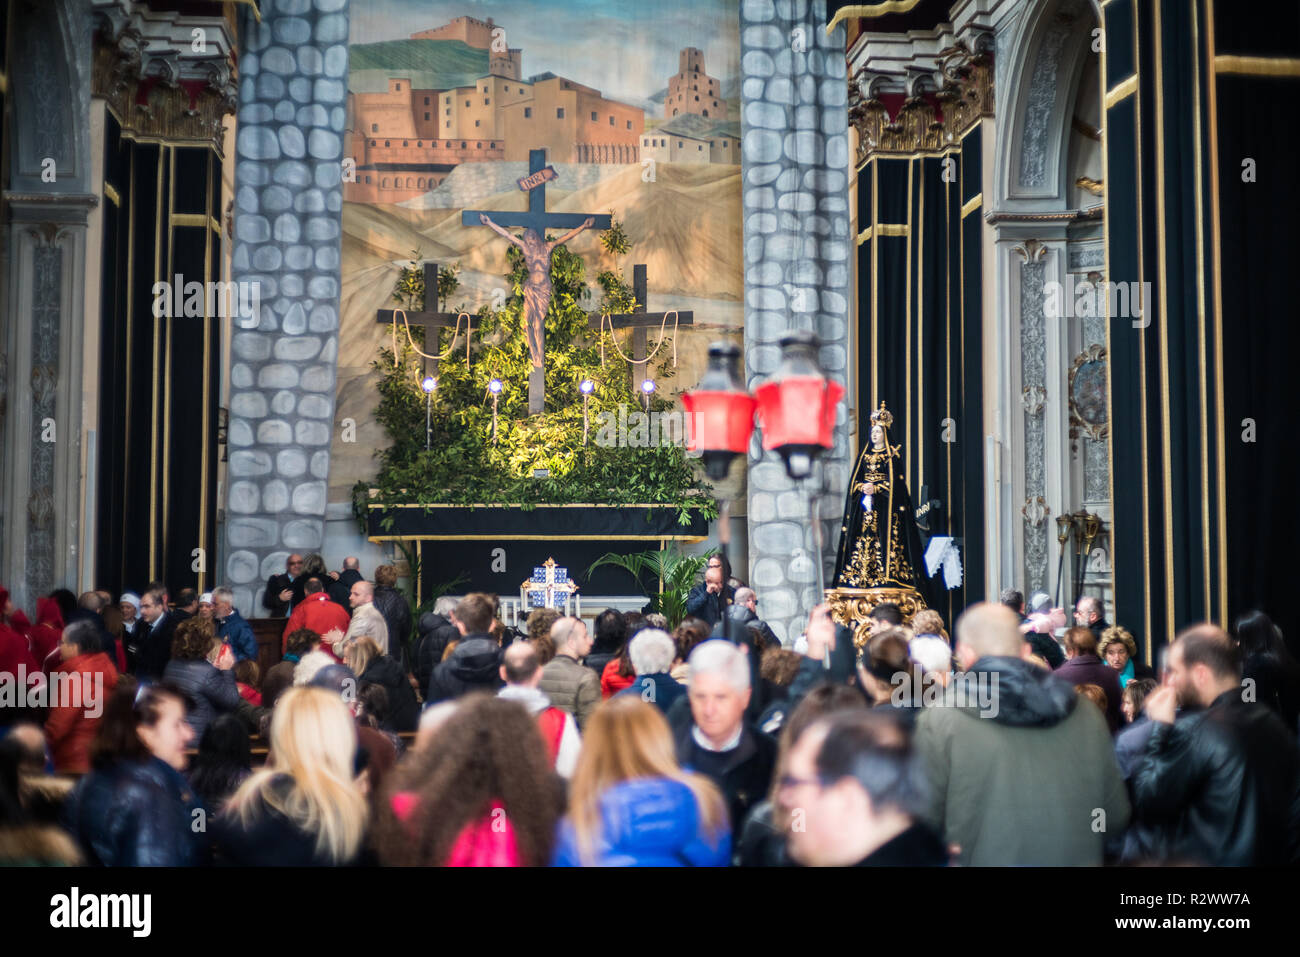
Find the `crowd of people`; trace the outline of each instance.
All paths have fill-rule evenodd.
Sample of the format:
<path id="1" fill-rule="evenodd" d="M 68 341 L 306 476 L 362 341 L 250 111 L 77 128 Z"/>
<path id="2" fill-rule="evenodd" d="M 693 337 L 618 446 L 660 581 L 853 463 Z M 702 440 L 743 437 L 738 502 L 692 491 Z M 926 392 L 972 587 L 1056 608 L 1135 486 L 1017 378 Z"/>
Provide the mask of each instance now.
<path id="1" fill-rule="evenodd" d="M 825 605 L 812 610 L 804 632 L 786 648 L 758 616 L 759 597 L 715 558 L 688 599 L 684 620 L 606 608 L 592 622 L 538 608 L 521 628 L 505 626 L 494 595 L 445 596 L 417 619 L 385 564 L 367 581 L 353 558 L 331 573 L 320 556 L 294 556 L 266 588 L 265 611 L 284 619 L 277 663 L 261 672 L 254 633 L 225 588 L 172 595 L 157 581 L 138 594 L 56 592 L 39 600 L 33 625 L 0 588 L 0 676 L 34 675 L 50 693 L 0 707 L 0 862 L 120 865 L 791 866 L 1096 865 L 1119 862 L 1260 865 L 1300 863 L 1300 671 L 1278 628 L 1260 611 L 1241 617 L 1230 635 L 1208 622 L 1184 629 L 1165 649 L 1160 676 L 1142 662 L 1132 633 L 1105 621 L 1100 600 L 1081 598 L 1069 628 L 1064 610 L 1013 591 L 965 610 L 949 633 L 939 613 L 923 610 L 906 623 L 898 606 L 880 603 L 856 632 L 833 621 Z"/>

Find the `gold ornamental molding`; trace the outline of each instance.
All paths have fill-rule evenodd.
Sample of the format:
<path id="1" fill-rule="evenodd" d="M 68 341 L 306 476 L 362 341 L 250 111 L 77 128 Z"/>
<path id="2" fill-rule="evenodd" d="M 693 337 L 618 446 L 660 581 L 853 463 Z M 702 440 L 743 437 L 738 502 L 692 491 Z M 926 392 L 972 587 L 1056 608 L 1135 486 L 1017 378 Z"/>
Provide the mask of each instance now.
<path id="1" fill-rule="evenodd" d="M 857 166 L 876 155 L 906 155 L 943 150 L 959 145 L 961 136 L 980 118 L 994 115 L 994 76 L 992 51 L 974 52 L 962 41 L 938 54 L 934 80 L 937 90 L 931 96 L 919 95 L 920 83 L 912 88 L 919 94 L 907 97 L 896 117 L 891 121 L 887 108 L 872 88 L 874 79 L 866 69 L 860 70 L 849 84 L 849 117 L 858 134 Z"/>
<path id="2" fill-rule="evenodd" d="M 853 630 L 854 649 L 860 655 L 867 642 L 871 625 L 870 613 L 879 604 L 892 603 L 898 606 L 906 625 L 910 625 L 915 614 L 927 607 L 916 589 L 901 587 L 874 587 L 870 588 L 843 588 L 827 589 L 825 593 L 832 620 Z"/>
<path id="3" fill-rule="evenodd" d="M 214 147 L 220 155 L 224 142 L 223 117 L 235 114 L 237 85 L 233 67 L 229 60 L 202 63 L 200 77 L 178 76 L 174 69 L 164 69 L 158 75 L 147 75 L 138 40 L 130 31 L 124 31 L 115 42 L 106 29 L 95 34 L 92 76 L 92 95 L 102 97 L 122 127 L 125 136 L 140 141 L 154 141 L 169 144 L 200 143 Z"/>

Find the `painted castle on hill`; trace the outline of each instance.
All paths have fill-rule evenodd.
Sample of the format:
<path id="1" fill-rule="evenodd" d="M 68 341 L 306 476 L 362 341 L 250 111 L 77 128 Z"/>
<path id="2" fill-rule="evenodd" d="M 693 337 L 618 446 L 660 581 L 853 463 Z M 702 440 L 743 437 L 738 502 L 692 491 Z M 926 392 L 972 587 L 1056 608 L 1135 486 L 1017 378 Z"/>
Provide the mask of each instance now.
<path id="1" fill-rule="evenodd" d="M 648 130 L 644 108 L 605 98 L 599 90 L 549 72 L 522 78 L 522 49 L 507 47 L 502 26 L 463 15 L 442 26 L 414 33 L 408 39 L 353 46 L 345 154 L 356 160 L 355 180 L 345 183 L 345 199 L 352 202 L 401 203 L 437 188 L 460 163 L 527 160 L 530 149 L 546 147 L 549 162 L 565 163 L 636 164 L 648 157 L 660 162 L 740 164 L 739 124 L 725 121 L 728 102 L 720 96 L 719 81 L 705 72 L 703 52 L 692 47 L 681 50 L 678 73 L 669 78 L 663 109 L 670 122 Z M 370 91 L 376 77 L 387 87 Z"/>

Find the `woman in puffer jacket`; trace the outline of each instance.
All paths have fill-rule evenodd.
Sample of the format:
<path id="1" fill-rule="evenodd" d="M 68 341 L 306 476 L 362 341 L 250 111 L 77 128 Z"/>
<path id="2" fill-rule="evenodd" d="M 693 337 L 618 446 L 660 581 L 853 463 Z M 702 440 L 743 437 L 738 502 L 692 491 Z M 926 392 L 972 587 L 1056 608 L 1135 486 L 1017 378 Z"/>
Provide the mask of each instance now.
<path id="1" fill-rule="evenodd" d="M 188 718 L 196 741 L 200 741 L 208 725 L 219 715 L 236 711 L 242 701 L 233 672 L 235 657 L 231 649 L 215 637 L 213 621 L 196 617 L 182 621 L 177 627 L 172 645 L 172 657 L 165 667 L 164 680 L 186 694 L 192 700 Z"/>
<path id="2" fill-rule="evenodd" d="M 635 695 L 619 695 L 605 702 L 593 713 L 584 732 L 582 752 L 570 786 L 570 813 L 561 823 L 554 866 L 728 866 L 730 854 L 730 828 L 726 807 L 720 792 L 707 778 L 682 770 L 678 764 L 669 725 L 660 711 Z"/>

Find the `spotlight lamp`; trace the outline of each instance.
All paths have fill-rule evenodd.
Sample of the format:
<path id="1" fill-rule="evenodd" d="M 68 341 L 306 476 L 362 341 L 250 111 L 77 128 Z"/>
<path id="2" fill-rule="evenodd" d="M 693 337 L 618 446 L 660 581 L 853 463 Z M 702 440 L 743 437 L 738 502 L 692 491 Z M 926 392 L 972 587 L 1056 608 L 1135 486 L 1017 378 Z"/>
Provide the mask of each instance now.
<path id="1" fill-rule="evenodd" d="M 589 395 L 593 393 L 595 385 L 594 381 L 588 378 L 585 378 L 579 384 L 579 390 L 584 395 Z"/>
<path id="2" fill-rule="evenodd" d="M 503 384 L 501 380 L 497 378 L 492 378 L 488 384 L 488 389 L 492 394 L 497 395 L 501 393 L 503 388 Z"/>
<path id="3" fill-rule="evenodd" d="M 437 388 L 437 379 L 432 376 L 425 376 L 421 382 L 421 389 L 427 394 L 433 393 Z"/>

